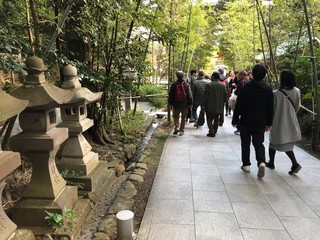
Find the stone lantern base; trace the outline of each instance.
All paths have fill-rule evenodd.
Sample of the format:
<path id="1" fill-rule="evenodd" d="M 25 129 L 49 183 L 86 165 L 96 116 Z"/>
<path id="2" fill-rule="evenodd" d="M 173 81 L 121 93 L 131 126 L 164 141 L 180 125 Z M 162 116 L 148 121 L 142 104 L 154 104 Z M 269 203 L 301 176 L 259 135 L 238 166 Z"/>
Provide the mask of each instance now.
<path id="1" fill-rule="evenodd" d="M 78 176 L 76 175 L 70 174 L 63 177 L 66 179 L 68 184 L 74 185 L 78 186 L 78 194 L 83 196 L 90 192 L 99 192 L 102 187 L 103 189 L 105 184 L 106 186 L 111 180 L 111 182 L 114 180 L 115 176 L 114 172 L 108 169 L 108 165 L 107 162 L 103 161 L 99 161 L 98 165 L 87 175 Z M 59 164 L 58 167 L 59 169 Z"/>
<path id="2" fill-rule="evenodd" d="M 0 197 L 2 196 L 2 193 L 5 186 L 5 178 L 9 173 L 15 169 L 21 164 L 20 155 L 19 153 L 4 151 L 5 152 L 0 152 Z M 2 198 L 0 198 L 0 237 L 1 240 L 8 239 L 15 231 L 17 227 L 16 224 L 11 221 L 8 217 L 3 209 L 2 204 Z"/>
<path id="3" fill-rule="evenodd" d="M 73 186 L 66 186 L 60 193 L 57 198 L 53 200 L 45 199 L 25 199 L 17 203 L 12 209 L 12 218 L 15 223 L 20 226 L 48 226 L 47 222 L 44 218 L 48 215 L 44 211 L 52 212 L 64 215 L 63 209 L 65 205 L 70 209 L 74 209 L 75 206 L 78 199 L 77 194 L 77 187 Z"/>

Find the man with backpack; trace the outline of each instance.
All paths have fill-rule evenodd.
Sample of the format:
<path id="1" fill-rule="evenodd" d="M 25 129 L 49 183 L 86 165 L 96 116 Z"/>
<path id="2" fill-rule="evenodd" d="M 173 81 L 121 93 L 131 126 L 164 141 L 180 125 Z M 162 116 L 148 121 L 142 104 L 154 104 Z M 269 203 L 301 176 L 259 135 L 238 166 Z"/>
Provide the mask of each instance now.
<path id="1" fill-rule="evenodd" d="M 188 111 L 188 109 L 192 107 L 193 101 L 192 95 L 189 84 L 184 80 L 184 73 L 181 71 L 176 72 L 177 80 L 171 85 L 169 93 L 169 103 L 172 108 L 173 112 L 174 124 L 175 125 L 173 134 L 176 135 L 179 133 L 180 137 L 184 135 L 184 131 L 186 119 Z M 181 119 L 179 122 L 180 116 L 181 114 Z"/>

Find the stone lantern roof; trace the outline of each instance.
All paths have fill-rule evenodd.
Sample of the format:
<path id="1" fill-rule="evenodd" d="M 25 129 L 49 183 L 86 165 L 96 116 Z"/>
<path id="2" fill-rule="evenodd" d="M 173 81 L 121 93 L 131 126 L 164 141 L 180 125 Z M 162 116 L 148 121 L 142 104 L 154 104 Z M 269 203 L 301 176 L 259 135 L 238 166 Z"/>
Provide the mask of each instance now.
<path id="1" fill-rule="evenodd" d="M 39 58 L 34 56 L 27 59 L 25 68 L 28 73 L 22 87 L 15 90 L 10 94 L 13 96 L 25 100 L 29 100 L 28 108 L 31 108 L 35 110 L 39 110 L 53 108 L 58 107 L 63 104 L 66 104 L 73 98 L 74 94 L 73 92 L 64 90 L 46 81 L 44 72 L 47 69 L 44 65 L 43 60 Z"/>
<path id="2" fill-rule="evenodd" d="M 0 100 L 1 98 L 0 105 L 0 123 L 16 115 L 21 112 L 27 107 L 28 103 L 28 101 L 20 100 L 13 97 L 2 90 L 0 88 Z"/>
<path id="3" fill-rule="evenodd" d="M 80 103 L 84 105 L 98 101 L 101 97 L 102 96 L 102 92 L 92 93 L 88 88 L 82 87 L 77 74 L 77 68 L 69 64 L 63 68 L 63 72 L 64 80 L 61 86 L 64 89 L 72 90 L 74 93 L 74 95 L 72 99 L 68 104 L 77 103 L 81 102 Z"/>

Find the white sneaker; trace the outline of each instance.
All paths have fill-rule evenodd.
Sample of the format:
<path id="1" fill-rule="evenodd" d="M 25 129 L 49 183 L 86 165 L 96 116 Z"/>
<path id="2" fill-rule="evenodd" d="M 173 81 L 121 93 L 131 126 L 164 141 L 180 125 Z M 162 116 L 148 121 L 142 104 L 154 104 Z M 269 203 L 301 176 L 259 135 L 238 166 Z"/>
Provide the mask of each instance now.
<path id="1" fill-rule="evenodd" d="M 263 178 L 265 174 L 265 170 L 266 164 L 264 163 L 260 163 L 257 175 L 259 179 L 260 178 Z"/>
<path id="2" fill-rule="evenodd" d="M 184 135 L 184 131 L 180 131 L 179 134 L 179 136 L 183 136 Z"/>
<path id="3" fill-rule="evenodd" d="M 245 172 L 250 172 L 250 166 L 241 166 L 241 169 Z"/>

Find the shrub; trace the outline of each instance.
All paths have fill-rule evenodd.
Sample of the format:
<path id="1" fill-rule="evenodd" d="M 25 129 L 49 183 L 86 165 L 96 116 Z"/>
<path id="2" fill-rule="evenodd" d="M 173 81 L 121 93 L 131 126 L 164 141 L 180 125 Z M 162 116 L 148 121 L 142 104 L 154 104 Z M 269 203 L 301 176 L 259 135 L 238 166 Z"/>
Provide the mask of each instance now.
<path id="1" fill-rule="evenodd" d="M 152 103 L 156 108 L 162 108 L 166 107 L 167 103 L 167 96 L 160 96 L 150 97 L 146 97 L 146 95 L 162 94 L 166 94 L 167 92 L 167 90 L 162 87 L 157 86 L 152 84 L 146 84 L 142 86 L 137 90 L 137 94 L 141 96 L 141 101 L 148 101 Z"/>

